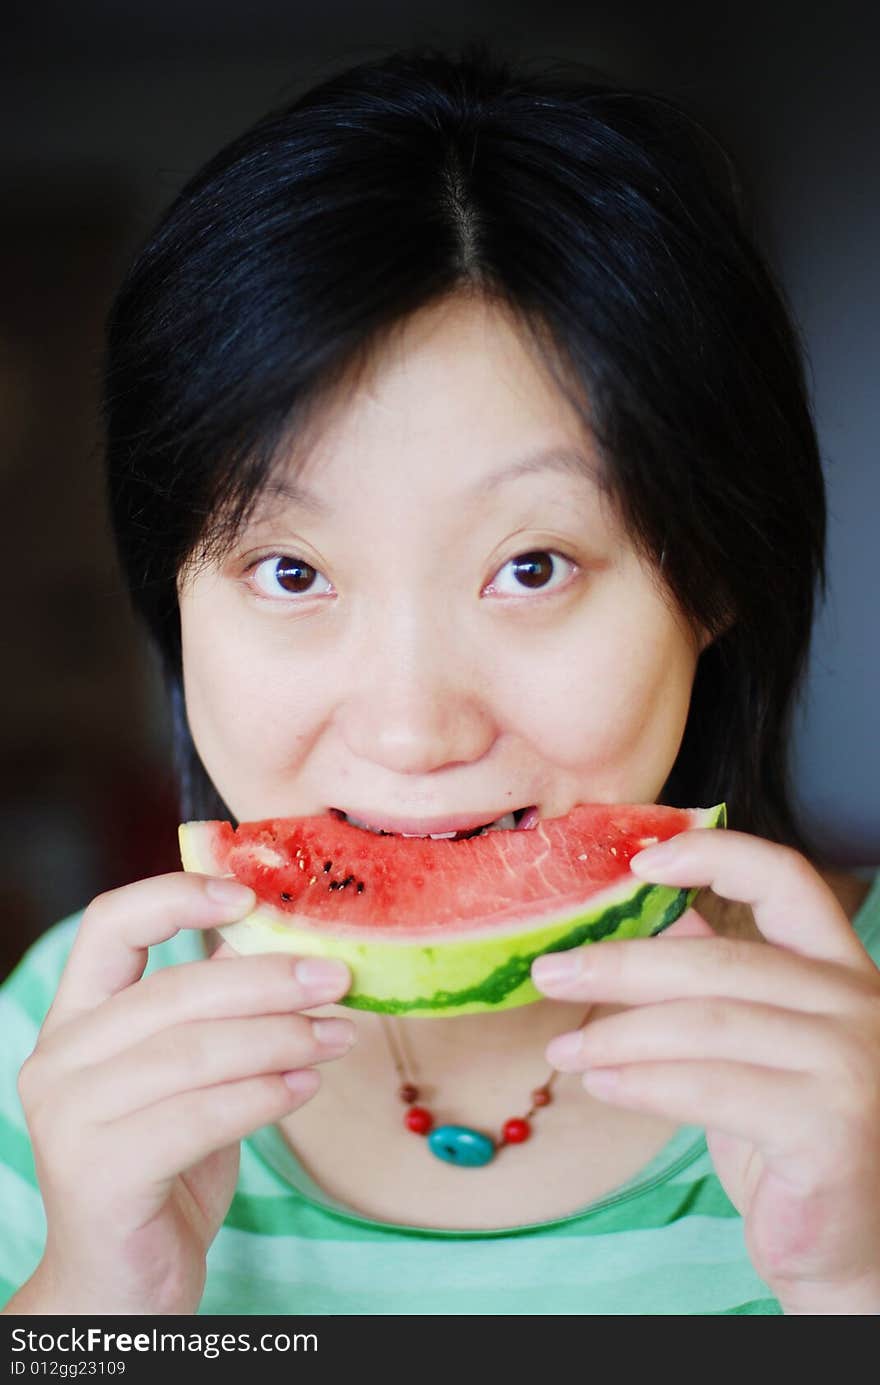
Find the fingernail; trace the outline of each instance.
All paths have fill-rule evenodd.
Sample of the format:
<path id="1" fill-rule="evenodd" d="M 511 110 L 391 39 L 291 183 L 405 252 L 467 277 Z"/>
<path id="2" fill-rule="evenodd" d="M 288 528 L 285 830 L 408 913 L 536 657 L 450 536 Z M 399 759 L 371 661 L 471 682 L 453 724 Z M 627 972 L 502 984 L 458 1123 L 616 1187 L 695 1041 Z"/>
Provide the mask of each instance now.
<path id="1" fill-rule="evenodd" d="M 554 1038 L 548 1046 L 545 1054 L 547 1061 L 556 1066 L 575 1060 L 581 1055 L 583 1034 L 576 1032 L 561 1035 Z"/>
<path id="2" fill-rule="evenodd" d="M 532 979 L 538 986 L 565 986 L 577 979 L 582 970 L 583 958 L 580 950 L 573 950 L 569 952 L 546 954 L 536 959 L 532 965 Z"/>
<path id="3" fill-rule="evenodd" d="M 673 870 L 677 869 L 680 859 L 680 850 L 673 841 L 656 845 L 640 852 L 632 857 L 630 861 L 630 869 L 637 869 L 647 874 L 654 871 Z"/>
<path id="4" fill-rule="evenodd" d="M 288 1087 L 297 1095 L 305 1097 L 310 1097 L 316 1092 L 320 1084 L 320 1075 L 313 1069 L 300 1069 L 282 1073 L 283 1079 Z"/>
<path id="5" fill-rule="evenodd" d="M 204 887 L 205 893 L 211 901 L 222 906 L 225 911 L 235 915 L 242 915 L 251 910 L 256 903 L 256 894 L 250 887 L 229 879 L 212 878 L 207 880 Z"/>
<path id="6" fill-rule="evenodd" d="M 349 976 L 348 969 L 344 963 L 332 959 L 312 957 L 298 960 L 295 967 L 295 975 L 300 984 L 311 990 L 321 992 L 329 990 L 336 990 L 341 986 L 348 984 Z"/>
<path id="7" fill-rule="evenodd" d="M 314 1021 L 312 1026 L 314 1035 L 321 1045 L 331 1048 L 348 1048 L 354 1043 L 356 1036 L 356 1030 L 352 1022 L 342 1019 L 320 1019 Z"/>

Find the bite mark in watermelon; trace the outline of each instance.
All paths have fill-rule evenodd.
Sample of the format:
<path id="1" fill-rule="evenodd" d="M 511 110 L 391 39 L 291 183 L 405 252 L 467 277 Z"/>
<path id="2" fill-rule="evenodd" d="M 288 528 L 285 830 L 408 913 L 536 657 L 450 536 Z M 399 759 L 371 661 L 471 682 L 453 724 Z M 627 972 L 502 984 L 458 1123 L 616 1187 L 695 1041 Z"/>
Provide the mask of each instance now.
<path id="1" fill-rule="evenodd" d="M 275 951 L 341 958 L 352 971 L 352 987 L 340 1003 L 354 1008 L 415 1017 L 442 1017 L 507 1009 L 544 998 L 531 981 L 530 968 L 536 956 L 607 939 L 647 937 L 667 928 L 689 908 L 699 890 L 642 882 L 629 869 L 629 860 L 645 847 L 691 829 L 727 826 L 726 804 L 707 808 L 681 809 L 651 804 L 586 804 L 525 830 L 498 831 L 462 840 L 438 840 L 378 835 L 331 816 L 268 819 L 255 822 L 193 821 L 178 827 L 183 869 L 238 879 L 256 891 L 258 906 L 247 917 L 217 930 L 239 954 Z"/>

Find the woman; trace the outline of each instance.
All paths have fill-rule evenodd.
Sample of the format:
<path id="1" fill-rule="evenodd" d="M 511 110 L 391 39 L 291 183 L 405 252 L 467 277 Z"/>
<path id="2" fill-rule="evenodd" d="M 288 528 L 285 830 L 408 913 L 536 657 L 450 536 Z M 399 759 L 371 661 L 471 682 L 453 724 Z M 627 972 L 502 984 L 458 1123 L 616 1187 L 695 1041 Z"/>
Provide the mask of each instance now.
<path id="1" fill-rule="evenodd" d="M 474 45 L 456 59 L 420 49 L 338 74 L 246 131 L 185 186 L 136 260 L 110 314 L 106 382 L 108 491 L 119 556 L 136 609 L 160 655 L 174 715 L 182 819 L 344 813 L 366 827 L 419 834 L 471 829 L 524 811 L 540 821 L 590 801 L 728 807 L 730 832 L 680 836 L 676 884 L 705 887 L 694 909 L 662 938 L 573 952 L 581 971 L 553 985 L 539 962 L 532 973 L 548 999 L 501 1014 L 396 1023 L 436 1104 L 467 1125 L 499 1126 L 555 1066 L 561 1077 L 529 1140 L 474 1171 L 437 1163 L 403 1123 L 383 1020 L 343 1008 L 347 972 L 317 984 L 283 957 L 235 958 L 210 929 L 247 911 L 253 895 L 208 907 L 206 879 L 174 874 L 112 890 L 48 934 L 7 985 L 19 1017 L 32 974 L 40 974 L 39 1035 L 22 1031 L 20 1092 L 48 1225 L 45 1249 L 25 1227 L 9 1312 L 872 1312 L 880 1309 L 880 1222 L 877 1211 L 880 1021 L 877 885 L 833 873 L 796 818 L 788 777 L 788 740 L 824 567 L 825 491 L 797 341 L 779 288 L 754 244 L 729 160 L 704 130 L 668 100 L 575 76 L 528 76 Z"/>

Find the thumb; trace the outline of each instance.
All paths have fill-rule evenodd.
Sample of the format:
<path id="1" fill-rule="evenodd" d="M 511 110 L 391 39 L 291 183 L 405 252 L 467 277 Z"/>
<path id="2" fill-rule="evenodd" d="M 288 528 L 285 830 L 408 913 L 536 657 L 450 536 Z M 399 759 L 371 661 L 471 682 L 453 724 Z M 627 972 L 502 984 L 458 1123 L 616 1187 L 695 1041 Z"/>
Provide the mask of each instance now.
<path id="1" fill-rule="evenodd" d="M 668 937 L 715 937 L 714 931 L 702 915 L 695 909 L 689 908 L 677 921 L 657 936 L 661 938 Z"/>

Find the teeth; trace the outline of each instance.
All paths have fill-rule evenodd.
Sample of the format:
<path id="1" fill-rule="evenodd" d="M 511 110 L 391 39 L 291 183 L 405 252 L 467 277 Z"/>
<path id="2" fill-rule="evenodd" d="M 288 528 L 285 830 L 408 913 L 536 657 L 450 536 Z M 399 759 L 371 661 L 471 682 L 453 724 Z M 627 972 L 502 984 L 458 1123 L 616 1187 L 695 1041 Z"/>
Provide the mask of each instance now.
<path id="1" fill-rule="evenodd" d="M 482 835 L 489 831 L 502 830 L 513 830 L 517 826 L 514 812 L 509 812 L 494 822 L 481 829 L 477 835 Z M 456 831 L 433 834 L 409 833 L 400 833 L 402 837 L 408 839 L 424 839 L 426 835 L 432 840 L 449 839 L 458 836 Z M 355 826 L 379 834 L 383 833 L 381 829 L 371 827 L 352 816 L 346 814 L 346 821 Z"/>
<path id="2" fill-rule="evenodd" d="M 374 828 L 350 815 L 346 815 L 345 820 L 351 824 L 368 831 L 380 834 L 382 829 Z"/>
<path id="3" fill-rule="evenodd" d="M 515 814 L 511 811 L 500 818 L 495 822 L 488 826 L 487 831 L 502 830 L 513 830 L 516 826 Z"/>

